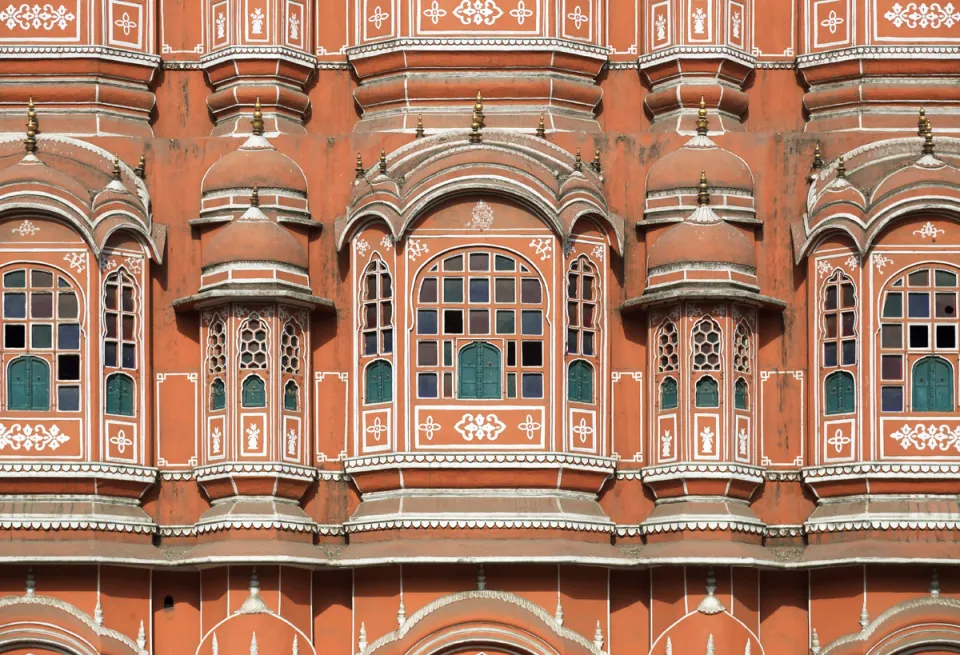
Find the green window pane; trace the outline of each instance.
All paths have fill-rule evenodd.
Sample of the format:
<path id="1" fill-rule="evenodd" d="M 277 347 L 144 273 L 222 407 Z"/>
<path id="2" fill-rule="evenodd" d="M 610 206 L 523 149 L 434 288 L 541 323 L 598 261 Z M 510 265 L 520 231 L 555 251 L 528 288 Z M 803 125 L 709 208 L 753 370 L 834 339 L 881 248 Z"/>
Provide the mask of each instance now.
<path id="1" fill-rule="evenodd" d="M 37 349 L 45 349 L 52 348 L 53 334 L 53 325 L 31 325 L 31 347 Z"/>
<path id="2" fill-rule="evenodd" d="M 3 279 L 4 287 L 9 288 L 26 288 L 26 270 L 18 270 L 5 273 Z"/>
<path id="3" fill-rule="evenodd" d="M 703 377 L 697 382 L 696 389 L 696 407 L 711 408 L 719 407 L 719 393 L 718 382 L 712 378 L 708 377 Z"/>
<path id="4" fill-rule="evenodd" d="M 284 409 L 290 411 L 298 411 L 298 389 L 296 383 L 291 380 L 287 382 L 284 388 Z"/>
<path id="5" fill-rule="evenodd" d="M 661 409 L 667 410 L 678 408 L 678 389 L 677 382 L 672 378 L 666 378 L 661 385 Z"/>
<path id="6" fill-rule="evenodd" d="M 210 406 L 213 411 L 221 410 L 225 408 L 225 384 L 220 378 L 214 380 L 211 385 L 210 400 Z"/>
<path id="7" fill-rule="evenodd" d="M 254 408 L 266 406 L 265 383 L 259 376 L 250 376 L 243 382 L 241 399 L 243 407 Z"/>
<path id="8" fill-rule="evenodd" d="M 747 401 L 747 382 L 741 378 L 736 382 L 735 389 L 735 409 L 745 410 L 748 408 Z"/>

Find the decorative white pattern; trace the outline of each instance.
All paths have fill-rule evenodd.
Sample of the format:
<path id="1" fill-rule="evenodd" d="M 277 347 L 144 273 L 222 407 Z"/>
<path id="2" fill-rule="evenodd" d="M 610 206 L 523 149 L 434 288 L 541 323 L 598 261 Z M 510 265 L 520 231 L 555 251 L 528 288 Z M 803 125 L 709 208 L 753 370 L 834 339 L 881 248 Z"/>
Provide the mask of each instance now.
<path id="1" fill-rule="evenodd" d="M 299 41 L 299 35 L 300 21 L 296 14 L 290 14 L 288 18 L 288 27 L 289 39 L 292 41 Z"/>
<path id="2" fill-rule="evenodd" d="M 540 256 L 541 261 L 544 261 L 550 258 L 552 250 L 552 245 L 549 239 L 536 238 L 532 240 L 529 245 L 535 250 L 536 255 Z"/>
<path id="3" fill-rule="evenodd" d="M 25 3 L 16 8 L 12 3 L 0 13 L 0 21 L 3 21 L 8 29 L 18 28 L 25 30 L 41 28 L 50 32 L 55 26 L 62 30 L 67 28 L 68 24 L 75 20 L 75 15 L 67 10 L 65 6 L 61 4 L 58 8 L 54 8 L 52 4 L 46 3 L 41 7 L 38 3 L 31 6 Z"/>
<path id="4" fill-rule="evenodd" d="M 383 424 L 380 417 L 378 415 L 371 425 L 366 428 L 366 432 L 372 434 L 375 441 L 378 442 L 381 440 L 381 436 L 388 431 L 387 426 Z"/>
<path id="5" fill-rule="evenodd" d="M 78 273 L 84 272 L 86 265 L 86 257 L 84 253 L 68 253 L 64 255 L 63 260 L 67 262 L 70 269 L 76 269 Z"/>
<path id="6" fill-rule="evenodd" d="M 223 12 L 219 12 L 216 19 L 217 35 L 217 39 L 224 39 L 226 35 L 225 33 L 226 29 L 226 17 Z"/>
<path id="7" fill-rule="evenodd" d="M 817 272 L 820 277 L 824 277 L 833 271 L 833 266 L 829 262 L 821 260 L 817 262 L 816 267 Z"/>
<path id="8" fill-rule="evenodd" d="M 133 29 L 137 28 L 137 23 L 130 18 L 128 12 L 124 12 L 121 18 L 114 21 L 114 25 L 122 29 L 125 35 L 129 35 Z"/>
<path id="9" fill-rule="evenodd" d="M 602 245 L 597 245 L 591 252 L 591 254 L 595 259 L 599 261 L 604 261 L 605 249 Z"/>
<path id="10" fill-rule="evenodd" d="M 19 423 L 11 425 L 9 428 L 0 422 L 0 451 L 9 447 L 11 450 L 42 451 L 48 449 L 52 451 L 56 450 L 63 444 L 69 441 L 70 437 L 62 433 L 58 426 L 54 425 L 49 428 L 43 425 L 23 426 Z"/>
<path id="11" fill-rule="evenodd" d="M 709 454 L 713 453 L 714 440 L 716 435 L 712 431 L 708 425 L 700 432 L 701 448 L 705 454 Z"/>
<path id="12" fill-rule="evenodd" d="M 287 453 L 290 457 L 296 455 L 299 436 L 294 429 L 290 429 L 286 434 L 287 446 Z"/>
<path id="13" fill-rule="evenodd" d="M 888 265 L 893 264 L 892 260 L 879 253 L 874 253 L 872 256 L 872 262 L 875 268 L 882 274 L 884 267 Z"/>
<path id="14" fill-rule="evenodd" d="M 567 19 L 573 21 L 577 30 L 581 29 L 583 23 L 589 22 L 589 17 L 583 14 L 580 6 L 578 5 L 573 12 L 567 15 Z"/>
<path id="15" fill-rule="evenodd" d="M 428 440 L 432 440 L 436 431 L 440 430 L 442 426 L 434 421 L 432 416 L 428 415 L 424 423 L 418 425 L 418 430 L 422 430 L 425 436 Z"/>
<path id="16" fill-rule="evenodd" d="M 466 224 L 466 227 L 479 230 L 484 230 L 488 229 L 493 225 L 494 219 L 493 209 L 482 200 L 475 205 L 472 211 L 472 220 Z"/>
<path id="17" fill-rule="evenodd" d="M 408 247 L 409 257 L 410 260 L 415 260 L 421 256 L 426 254 L 429 252 L 429 248 L 426 243 L 416 240 L 410 240 Z"/>
<path id="18" fill-rule="evenodd" d="M 541 424 L 535 421 L 531 415 L 527 414 L 524 422 L 518 425 L 518 429 L 525 432 L 526 437 L 531 441 L 535 436 L 536 431 L 541 430 Z"/>
<path id="19" fill-rule="evenodd" d="M 212 450 L 214 454 L 219 454 L 221 451 L 221 445 L 222 435 L 221 431 L 219 427 L 215 427 L 213 431 L 210 436 L 211 440 Z"/>
<path id="20" fill-rule="evenodd" d="M 118 453 L 123 455 L 128 447 L 133 445 L 133 441 L 128 437 L 126 435 L 124 430 L 120 430 L 117 434 L 109 439 L 109 442 L 116 447 Z"/>
<path id="21" fill-rule="evenodd" d="M 924 241 L 927 237 L 931 237 L 933 242 L 935 242 L 939 234 L 945 233 L 945 230 L 936 228 L 934 224 L 929 221 L 923 225 L 921 229 L 912 231 L 914 235 L 919 235 Z"/>
<path id="22" fill-rule="evenodd" d="M 17 227 L 12 229 L 11 232 L 17 234 L 22 237 L 25 236 L 32 236 L 40 231 L 40 228 L 28 220 L 24 220 Z"/>
<path id="23" fill-rule="evenodd" d="M 912 426 L 906 424 L 889 436 L 896 441 L 904 448 L 914 448 L 918 450 L 933 450 L 946 451 L 952 449 L 960 453 L 960 428 L 951 428 L 946 425 L 929 425 L 917 424 Z"/>
<path id="24" fill-rule="evenodd" d="M 956 9 L 953 4 L 949 2 L 942 6 L 938 2 L 928 3 L 908 2 L 905 6 L 895 2 L 883 16 L 897 28 L 904 25 L 912 29 L 919 27 L 924 29 L 928 28 L 937 29 L 944 27 L 950 28 L 960 21 L 960 13 Z"/>
<path id="25" fill-rule="evenodd" d="M 490 26 L 494 25 L 497 20 L 503 15 L 503 11 L 499 8 L 494 0 L 463 0 L 452 13 L 465 25 L 469 25 L 471 22 L 476 25 L 484 24 Z"/>
<path id="26" fill-rule="evenodd" d="M 859 261 L 857 257 L 851 254 L 845 261 L 844 263 L 848 268 L 851 272 L 856 271 L 859 265 Z"/>
<path id="27" fill-rule="evenodd" d="M 661 444 L 661 457 L 666 458 L 671 457 L 673 436 L 670 430 L 665 430 L 660 438 Z"/>
<path id="28" fill-rule="evenodd" d="M 390 14 L 383 11 L 379 4 L 375 9 L 373 14 L 368 18 L 368 22 L 373 23 L 378 30 L 381 29 L 383 23 L 390 19 Z"/>
<path id="29" fill-rule="evenodd" d="M 526 7 L 524 0 L 520 0 L 516 8 L 510 11 L 510 15 L 514 17 L 519 25 L 523 25 L 527 17 L 532 16 L 534 12 Z"/>
<path id="30" fill-rule="evenodd" d="M 380 245 L 385 249 L 389 251 L 392 250 L 394 244 L 392 239 L 389 235 L 385 235 L 380 242 Z"/>
<path id="31" fill-rule="evenodd" d="M 748 452 L 748 446 L 749 436 L 745 429 L 740 428 L 737 434 L 738 452 L 740 456 L 747 456 Z"/>
<path id="32" fill-rule="evenodd" d="M 655 25 L 656 25 L 656 36 L 657 40 L 664 40 L 666 37 L 666 32 L 667 22 L 665 17 L 662 14 L 657 17 Z"/>
<path id="33" fill-rule="evenodd" d="M 702 8 L 698 8 L 691 16 L 694 23 L 694 34 L 704 34 L 705 32 L 706 15 Z"/>
<path id="34" fill-rule="evenodd" d="M 732 34 L 733 38 L 738 39 L 740 38 L 740 33 L 742 22 L 742 18 L 739 12 L 734 12 L 731 18 L 732 24 Z"/>
<path id="35" fill-rule="evenodd" d="M 265 18 L 264 11 L 260 8 L 258 8 L 250 14 L 251 28 L 251 33 L 255 35 L 259 35 L 263 34 L 263 29 Z"/>
<path id="36" fill-rule="evenodd" d="M 130 256 L 126 256 L 124 259 L 124 266 L 129 269 L 133 273 L 137 275 L 141 273 L 143 261 L 141 258 L 137 257 Z"/>
<path id="37" fill-rule="evenodd" d="M 259 447 L 260 429 L 256 423 L 250 423 L 246 430 L 248 449 L 255 450 Z"/>
<path id="38" fill-rule="evenodd" d="M 834 447 L 836 453 L 840 454 L 845 446 L 851 443 L 852 439 L 844 434 L 842 430 L 838 428 L 833 436 L 826 440 L 827 444 Z"/>
<path id="39" fill-rule="evenodd" d="M 594 429 L 592 426 L 588 425 L 585 418 L 581 418 L 579 423 L 571 429 L 575 436 L 579 438 L 581 444 L 586 443 L 587 439 L 594 433 Z"/>
<path id="40" fill-rule="evenodd" d="M 836 34 L 838 27 L 844 23 L 844 19 L 837 15 L 836 11 L 831 10 L 826 19 L 821 21 L 820 25 L 830 30 L 831 34 Z"/>
<path id="41" fill-rule="evenodd" d="M 358 239 L 355 244 L 355 248 L 358 254 L 362 256 L 366 254 L 370 247 L 369 243 L 364 239 Z"/>
<path id="42" fill-rule="evenodd" d="M 431 20 L 434 25 L 438 25 L 439 19 L 447 14 L 446 10 L 439 7 L 438 0 L 433 0 L 431 6 L 427 9 L 423 11 L 424 15 Z"/>
<path id="43" fill-rule="evenodd" d="M 463 415 L 460 421 L 454 426 L 457 432 L 462 436 L 465 441 L 481 440 L 495 441 L 506 428 L 506 425 L 494 414 L 490 413 L 485 416 L 479 413 L 474 416 L 468 413 Z"/>

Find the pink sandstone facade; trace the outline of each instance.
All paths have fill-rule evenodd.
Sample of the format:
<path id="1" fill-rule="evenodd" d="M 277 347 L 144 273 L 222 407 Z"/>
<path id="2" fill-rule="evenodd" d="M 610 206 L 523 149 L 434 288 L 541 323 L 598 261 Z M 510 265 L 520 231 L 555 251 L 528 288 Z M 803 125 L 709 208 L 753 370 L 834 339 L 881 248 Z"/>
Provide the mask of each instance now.
<path id="1" fill-rule="evenodd" d="M 960 7 L 938 0 L 9 0 L 0 11 L 0 654 L 46 655 L 906 655 L 960 651 Z"/>

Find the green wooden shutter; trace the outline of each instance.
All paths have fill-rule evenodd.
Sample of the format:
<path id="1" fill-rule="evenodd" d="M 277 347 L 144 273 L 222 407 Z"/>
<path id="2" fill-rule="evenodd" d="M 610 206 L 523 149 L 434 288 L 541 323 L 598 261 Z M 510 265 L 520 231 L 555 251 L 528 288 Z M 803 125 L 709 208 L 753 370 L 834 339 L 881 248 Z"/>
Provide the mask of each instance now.
<path id="1" fill-rule="evenodd" d="M 124 416 L 134 416 L 134 385 L 133 380 L 128 375 L 119 376 L 119 385 L 120 389 L 119 398 L 120 402 L 119 413 Z"/>
<path id="2" fill-rule="evenodd" d="M 296 384 L 291 380 L 285 385 L 284 396 L 284 409 L 291 411 L 297 411 L 298 407 L 298 392 Z"/>
<path id="3" fill-rule="evenodd" d="M 592 368 L 588 363 L 581 360 L 578 360 L 571 363 L 568 371 L 568 399 L 574 402 L 593 403 L 593 381 Z"/>
<path id="4" fill-rule="evenodd" d="M 477 342 L 464 347 L 460 352 L 458 360 L 459 366 L 459 397 L 467 399 L 499 399 L 501 395 L 501 375 L 500 352 L 493 345 Z"/>
<path id="5" fill-rule="evenodd" d="M 856 402 L 855 397 L 855 388 L 853 376 L 848 373 L 843 373 L 841 376 L 840 392 L 841 391 L 840 405 L 843 413 L 851 413 L 855 411 Z"/>
<path id="6" fill-rule="evenodd" d="M 384 360 L 379 360 L 374 362 L 367 368 L 366 377 L 366 403 L 373 403 L 388 402 L 392 400 L 392 368 L 390 363 Z"/>
<path id="7" fill-rule="evenodd" d="M 480 356 L 479 344 L 475 343 L 465 347 L 460 351 L 459 358 L 459 369 L 458 373 L 459 383 L 459 397 L 463 399 L 475 399 L 480 398 L 479 380 L 480 376 L 479 371 L 479 354 Z"/>
<path id="8" fill-rule="evenodd" d="M 747 408 L 747 386 L 746 381 L 741 378 L 736 382 L 735 389 L 735 409 L 746 410 Z"/>
<path id="9" fill-rule="evenodd" d="M 225 408 L 225 386 L 223 381 L 218 378 L 213 381 L 211 385 L 211 410 L 221 410 Z"/>
<path id="10" fill-rule="evenodd" d="M 836 372 L 827 377 L 825 381 L 825 414 L 831 414 L 852 413 L 855 409 L 856 405 L 854 380 L 852 374 L 845 372 Z"/>
<path id="11" fill-rule="evenodd" d="M 703 377 L 697 382 L 696 389 L 696 407 L 713 408 L 719 407 L 719 398 L 718 385 L 717 381 L 709 377 Z"/>
<path id="12" fill-rule="evenodd" d="M 253 408 L 266 407 L 265 388 L 265 384 L 263 380 L 257 376 L 250 376 L 243 382 L 242 393 L 242 403 L 243 407 Z"/>
<path id="13" fill-rule="evenodd" d="M 120 386 L 118 383 L 119 375 L 112 375 L 107 379 L 106 394 L 106 413 L 116 415 L 120 413 L 120 407 L 121 403 L 120 396 Z"/>
<path id="14" fill-rule="evenodd" d="M 50 373 L 49 368 L 45 362 L 38 358 L 31 358 L 30 369 L 30 375 L 31 383 L 30 387 L 31 395 L 30 401 L 31 409 L 35 411 L 48 411 L 50 407 Z"/>
<path id="15" fill-rule="evenodd" d="M 481 398 L 488 399 L 499 399 L 501 396 L 501 386 L 500 353 L 496 348 L 488 344 L 481 344 L 481 355 L 480 386 Z"/>
<path id="16" fill-rule="evenodd" d="M 674 409 L 678 407 L 678 391 L 677 382 L 672 378 L 666 378 L 661 385 L 661 400 L 660 407 L 665 410 Z"/>
<path id="17" fill-rule="evenodd" d="M 30 386 L 28 381 L 30 380 L 30 358 L 19 358 L 11 363 L 9 367 L 7 383 L 8 383 L 8 409 L 13 410 L 27 410 L 31 409 L 30 400 Z"/>
<path id="18" fill-rule="evenodd" d="M 912 409 L 919 412 L 949 412 L 953 410 L 953 375 L 951 366 L 941 358 L 929 357 L 921 360 L 914 366 L 912 385 L 913 392 Z"/>

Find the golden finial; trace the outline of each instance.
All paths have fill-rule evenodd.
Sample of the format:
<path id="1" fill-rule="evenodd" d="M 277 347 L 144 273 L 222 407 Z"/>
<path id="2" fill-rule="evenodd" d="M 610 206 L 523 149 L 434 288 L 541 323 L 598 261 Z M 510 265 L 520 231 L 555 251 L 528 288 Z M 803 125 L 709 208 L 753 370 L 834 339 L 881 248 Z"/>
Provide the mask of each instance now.
<path id="1" fill-rule="evenodd" d="M 591 163 L 591 166 L 594 171 L 599 174 L 601 171 L 600 148 L 595 148 L 595 152 L 593 160 Z"/>
<path id="2" fill-rule="evenodd" d="M 482 96 L 480 91 L 478 91 L 474 108 L 474 112 L 478 119 L 482 127 L 484 125 L 485 117 L 483 110 L 483 101 Z"/>
<path id="3" fill-rule="evenodd" d="M 25 145 L 26 152 L 30 154 L 35 154 L 37 150 L 36 134 L 38 130 L 38 126 L 34 103 L 31 96 L 28 105 L 28 118 Z"/>
<path id="4" fill-rule="evenodd" d="M 415 134 L 416 138 L 422 138 L 424 135 L 424 129 L 422 115 L 418 113 L 418 118 L 417 122 L 416 133 Z"/>
<path id="5" fill-rule="evenodd" d="M 115 156 L 113 162 L 112 179 L 117 181 L 121 181 L 121 170 L 119 158 Z"/>
<path id="6" fill-rule="evenodd" d="M 818 171 L 822 169 L 824 163 L 822 157 L 821 147 L 819 141 L 815 146 L 814 157 L 812 167 L 813 169 Z"/>
<path id="7" fill-rule="evenodd" d="M 706 206 L 710 204 L 710 195 L 705 172 L 703 169 L 701 172 L 697 198 L 698 206 Z"/>
<path id="8" fill-rule="evenodd" d="M 582 170 L 582 163 L 581 150 L 578 146 L 575 159 L 574 170 L 578 172 Z"/>
<path id="9" fill-rule="evenodd" d="M 926 127 L 922 148 L 922 154 L 927 155 L 934 156 L 934 145 L 932 127 L 928 120 Z"/>
<path id="10" fill-rule="evenodd" d="M 926 129 L 928 122 L 926 118 L 925 108 L 921 106 L 919 111 L 918 126 L 918 137 L 925 137 Z"/>
<path id="11" fill-rule="evenodd" d="M 258 136 L 262 136 L 264 132 L 264 124 L 262 116 L 262 109 L 259 95 L 256 100 L 253 115 L 251 123 L 252 127 L 252 133 Z"/>
<path id="12" fill-rule="evenodd" d="M 145 154 L 141 154 L 138 164 L 134 172 L 136 176 L 140 179 L 145 179 L 145 168 L 146 164 L 145 159 Z"/>
<path id="13" fill-rule="evenodd" d="M 846 179 L 846 172 L 844 156 L 840 155 L 838 160 L 837 171 L 837 177 L 841 179 Z"/>
<path id="14" fill-rule="evenodd" d="M 365 173 L 360 152 L 358 150 L 357 154 L 355 171 L 357 179 L 363 178 Z"/>
<path id="15" fill-rule="evenodd" d="M 385 150 L 381 148 L 381 152 L 379 160 L 379 170 L 381 175 L 387 175 L 387 160 Z"/>
<path id="16" fill-rule="evenodd" d="M 469 138 L 470 143 L 477 144 L 481 143 L 482 140 L 480 131 L 481 125 L 480 119 L 476 111 L 474 111 L 472 120 L 470 137 Z"/>
<path id="17" fill-rule="evenodd" d="M 259 207 L 260 205 L 258 188 L 256 185 L 251 192 L 250 203 L 250 207 Z"/>
<path id="18" fill-rule="evenodd" d="M 698 112 L 697 129 L 697 134 L 701 136 L 707 136 L 708 132 L 708 126 L 706 105 L 704 97 L 701 96 Z"/>
<path id="19" fill-rule="evenodd" d="M 540 114 L 538 126 L 536 132 L 536 136 L 540 138 L 545 138 L 545 122 L 544 115 Z"/>

